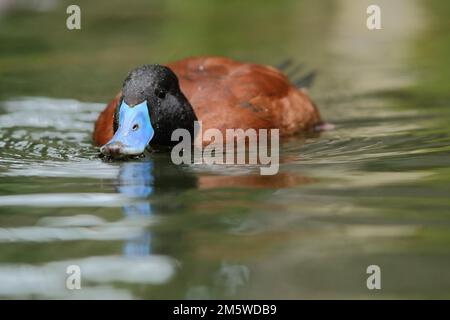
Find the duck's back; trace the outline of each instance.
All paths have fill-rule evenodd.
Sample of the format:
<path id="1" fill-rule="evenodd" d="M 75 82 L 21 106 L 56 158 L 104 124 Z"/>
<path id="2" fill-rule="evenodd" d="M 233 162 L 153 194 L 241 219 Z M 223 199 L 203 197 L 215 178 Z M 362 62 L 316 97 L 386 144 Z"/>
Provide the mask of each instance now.
<path id="1" fill-rule="evenodd" d="M 320 116 L 317 109 L 304 91 L 296 88 L 289 82 L 288 78 L 274 68 L 255 64 L 238 62 L 230 59 L 219 57 L 198 57 L 185 59 L 165 65 L 172 69 L 179 79 L 181 90 L 190 102 L 199 121 L 201 121 L 203 130 L 215 127 L 225 133 L 226 129 L 240 128 L 245 130 L 250 128 L 257 129 L 266 129 L 279 128 L 281 137 L 310 129 L 320 122 Z M 94 144 L 101 146 L 110 140 L 113 134 L 113 114 L 121 94 L 119 93 L 107 106 L 97 119 L 93 136 Z"/>
<path id="2" fill-rule="evenodd" d="M 266 128 L 279 128 L 282 136 L 290 135 L 297 132 L 308 130 L 320 122 L 319 112 L 303 90 L 296 89 L 284 75 L 274 68 L 255 64 L 243 63 L 220 57 L 198 57 L 184 59 L 167 65 L 178 76 L 181 89 L 191 104 L 204 129 L 215 128 L 222 130 L 229 128 L 255 129 Z"/>

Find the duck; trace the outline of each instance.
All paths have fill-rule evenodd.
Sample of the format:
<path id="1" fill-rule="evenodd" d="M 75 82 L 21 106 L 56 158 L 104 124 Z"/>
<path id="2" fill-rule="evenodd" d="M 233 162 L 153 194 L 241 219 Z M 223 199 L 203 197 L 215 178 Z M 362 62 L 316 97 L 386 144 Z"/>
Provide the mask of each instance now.
<path id="1" fill-rule="evenodd" d="M 189 133 L 194 134 L 194 122 L 200 121 L 203 129 L 215 128 L 224 133 L 228 128 L 251 129 L 278 129 L 281 138 L 304 132 L 312 131 L 323 123 L 319 111 L 308 95 L 306 88 L 312 78 L 313 73 L 294 83 L 282 72 L 283 66 L 277 67 L 237 61 L 229 58 L 205 56 L 207 57 L 192 57 L 165 64 L 146 64 L 130 71 L 123 82 L 121 90 L 99 115 L 94 127 L 93 141 L 103 155 L 112 157 L 135 156 L 142 155 L 144 151 L 156 146 L 174 146 L 171 137 L 173 131 L 180 128 L 186 129 Z"/>

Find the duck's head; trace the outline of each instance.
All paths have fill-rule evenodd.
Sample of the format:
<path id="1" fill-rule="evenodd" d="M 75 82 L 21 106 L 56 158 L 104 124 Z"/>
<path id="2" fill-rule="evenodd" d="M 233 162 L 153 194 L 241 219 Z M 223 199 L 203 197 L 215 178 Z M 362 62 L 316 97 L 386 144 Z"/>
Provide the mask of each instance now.
<path id="1" fill-rule="evenodd" d="M 169 68 L 159 65 L 145 65 L 131 71 L 123 82 L 122 95 L 116 107 L 113 124 L 114 135 L 110 141 L 99 149 L 104 155 L 115 157 L 137 156 L 143 153 L 151 145 L 172 145 L 171 136 L 173 131 L 179 128 L 187 129 L 193 137 L 194 123 L 197 119 L 190 104 L 180 89 L 178 78 Z"/>

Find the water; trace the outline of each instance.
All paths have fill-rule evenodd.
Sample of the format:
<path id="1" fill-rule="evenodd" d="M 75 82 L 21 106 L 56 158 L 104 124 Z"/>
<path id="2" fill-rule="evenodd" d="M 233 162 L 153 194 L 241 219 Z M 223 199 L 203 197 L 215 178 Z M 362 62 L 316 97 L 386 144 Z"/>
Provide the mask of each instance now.
<path id="1" fill-rule="evenodd" d="M 73 34 L 64 29 L 65 3 L 46 1 L 46 6 L 33 8 L 33 2 L 19 2 L 20 7 L 1 12 L 0 31 L 0 55 L 0 296 L 4 298 L 413 298 L 449 298 L 450 286 L 450 128 L 448 9 L 446 1 L 379 1 L 383 9 L 383 31 L 365 30 L 365 3 L 344 0 L 321 3 L 289 1 L 282 4 L 200 2 L 192 7 L 181 1 L 144 3 L 136 0 L 122 14 L 120 1 L 109 1 L 109 7 L 82 0 L 83 30 Z M 98 150 L 90 144 L 93 123 L 106 102 L 114 96 L 128 68 L 144 63 L 170 60 L 193 54 L 220 54 L 273 65 L 290 56 L 319 70 L 318 82 L 311 92 L 324 117 L 336 127 L 316 137 L 294 137 L 281 142 L 279 175 L 261 178 L 258 168 L 242 166 L 174 166 L 166 153 L 152 153 L 148 158 L 129 162 L 107 162 L 98 158 Z M 82 271 L 82 291 L 65 289 L 68 265 L 79 265 Z M 382 291 L 368 291 L 366 267 L 379 264 L 382 274 Z"/>

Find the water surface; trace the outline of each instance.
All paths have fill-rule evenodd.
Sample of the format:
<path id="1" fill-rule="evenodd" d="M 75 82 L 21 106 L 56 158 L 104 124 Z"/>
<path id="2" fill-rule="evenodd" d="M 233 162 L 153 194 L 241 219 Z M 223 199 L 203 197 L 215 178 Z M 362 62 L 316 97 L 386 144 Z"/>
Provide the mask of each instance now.
<path id="1" fill-rule="evenodd" d="M 82 31 L 65 30 L 65 2 L 46 1 L 47 6 L 37 7 L 25 2 L 4 7 L 0 17 L 0 267 L 0 297 L 5 298 L 339 298 L 450 298 L 450 128 L 450 75 L 448 17 L 450 6 L 444 1 L 379 1 L 384 11 L 382 31 L 368 31 L 365 27 L 365 3 L 345 0 L 316 3 L 308 1 L 266 2 L 199 2 L 191 6 L 182 1 L 131 1 L 129 5 L 119 1 L 79 1 L 83 14 Z M 109 162 L 98 159 L 98 151 L 91 143 L 93 123 L 107 101 L 113 97 L 128 69 L 143 63 L 162 62 L 196 54 L 217 54 L 274 65 L 289 57 L 319 71 L 316 86 L 310 91 L 324 118 L 336 127 L 316 137 L 294 137 L 281 142 L 279 175 L 261 178 L 258 168 L 242 166 L 173 165 L 167 153 L 153 153 L 144 159 L 126 162 Z M 82 272 L 82 290 L 69 291 L 65 286 L 67 265 L 80 265 Z M 375 264 L 382 268 L 382 291 L 368 291 L 366 267 Z"/>

